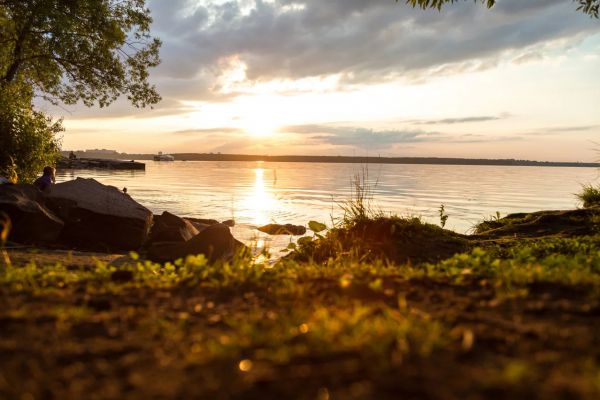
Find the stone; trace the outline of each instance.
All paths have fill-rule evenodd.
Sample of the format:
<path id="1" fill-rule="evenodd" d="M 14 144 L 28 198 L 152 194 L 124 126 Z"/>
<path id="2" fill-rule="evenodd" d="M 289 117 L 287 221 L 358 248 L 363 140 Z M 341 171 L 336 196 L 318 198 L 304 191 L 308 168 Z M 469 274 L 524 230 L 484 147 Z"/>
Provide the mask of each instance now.
<path id="1" fill-rule="evenodd" d="M 189 221 L 173 214 L 165 211 L 162 215 L 154 216 L 152 228 L 151 228 L 147 245 L 156 242 L 186 242 L 198 234 L 199 230 Z"/>
<path id="2" fill-rule="evenodd" d="M 212 262 L 218 259 L 228 258 L 229 256 L 233 256 L 235 244 L 235 240 L 231 233 L 229 227 L 223 224 L 216 224 L 205 229 L 193 238 L 187 242 L 185 247 L 188 254 L 203 254 Z"/>
<path id="3" fill-rule="evenodd" d="M 230 227 L 235 227 L 235 221 L 232 219 L 224 221 L 223 220 L 222 224 L 227 226 Z"/>
<path id="4" fill-rule="evenodd" d="M 148 249 L 147 257 L 152 261 L 162 263 L 184 258 L 190 255 L 196 255 L 203 254 L 211 263 L 221 259 L 224 260 L 231 259 L 240 246 L 245 246 L 236 240 L 232 235 L 229 228 L 225 225 L 221 224 L 216 224 L 208 227 L 191 239 L 184 243 L 178 242 L 161 242 L 153 243 Z"/>
<path id="5" fill-rule="evenodd" d="M 12 228 L 9 235 L 9 240 L 19 243 L 26 244 L 51 244 L 57 241 L 65 224 L 61 220 L 43 205 L 43 198 L 40 191 L 32 185 L 2 185 L 0 188 L 0 212 L 4 212 L 11 220 Z"/>
<path id="6" fill-rule="evenodd" d="M 186 246 L 186 242 L 154 242 L 147 245 L 146 258 L 154 262 L 159 263 L 173 262 L 179 259 L 187 258 Z"/>
<path id="7" fill-rule="evenodd" d="M 283 225 L 277 224 L 269 224 L 258 228 L 259 231 L 272 235 L 304 235 L 307 231 L 305 227 L 296 225 L 288 224 Z"/>
<path id="8" fill-rule="evenodd" d="M 218 224 L 219 223 L 217 220 L 211 219 L 206 219 L 196 218 L 186 217 L 185 219 L 194 225 L 199 232 L 209 226 Z"/>
<path id="9" fill-rule="evenodd" d="M 60 236 L 60 240 L 63 244 L 80 249 L 109 252 L 138 250 L 147 239 L 152 220 L 152 213 L 129 196 L 115 187 L 104 185 L 93 179 L 78 178 L 75 180 L 53 185 L 50 190 L 45 196 L 46 206 L 64 221 L 65 225 Z"/>

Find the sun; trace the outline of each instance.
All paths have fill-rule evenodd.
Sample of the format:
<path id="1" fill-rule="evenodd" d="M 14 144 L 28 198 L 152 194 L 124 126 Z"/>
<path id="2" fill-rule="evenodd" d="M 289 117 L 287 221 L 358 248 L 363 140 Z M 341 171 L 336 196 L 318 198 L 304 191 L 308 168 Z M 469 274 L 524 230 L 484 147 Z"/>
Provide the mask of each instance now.
<path id="1" fill-rule="evenodd" d="M 243 122 L 243 128 L 246 132 L 252 136 L 257 137 L 268 137 L 272 136 L 278 131 L 279 125 L 275 122 L 271 120 L 267 117 L 257 117 L 253 118 L 249 118 Z"/>

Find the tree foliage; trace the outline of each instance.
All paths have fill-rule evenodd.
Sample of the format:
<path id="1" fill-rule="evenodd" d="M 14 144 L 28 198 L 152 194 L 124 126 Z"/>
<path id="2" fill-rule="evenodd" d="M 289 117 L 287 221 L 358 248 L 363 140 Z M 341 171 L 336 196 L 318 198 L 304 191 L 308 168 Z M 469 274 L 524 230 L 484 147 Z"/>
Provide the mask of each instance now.
<path id="1" fill-rule="evenodd" d="M 152 20 L 143 0 L 0 0 L 0 86 L 19 80 L 29 83 L 40 94 L 52 101 L 73 104 L 80 100 L 89 107 L 95 104 L 107 106 L 121 95 L 126 95 L 135 106 L 144 106 L 157 103 L 160 98 L 154 87 L 148 82 L 149 68 L 158 65 L 160 41 L 151 37 L 149 31 Z"/>
<path id="2" fill-rule="evenodd" d="M 56 135 L 63 131 L 61 121 L 54 121 L 42 113 L 34 110 L 32 106 L 32 100 L 33 94 L 28 86 L 23 84 L 14 84 L 6 87 L 0 87 L 0 175 L 10 178 L 16 177 L 22 182 L 30 182 L 40 173 L 44 166 L 54 164 L 59 150 L 59 141 Z"/>
<path id="3" fill-rule="evenodd" d="M 596 18 L 599 18 L 600 4 L 600 0 L 571 0 L 578 4 L 577 10 Z M 439 10 L 447 3 L 454 3 L 462 0 L 406 0 L 406 3 L 411 5 L 414 7 L 419 7 L 423 9 L 431 8 L 435 8 Z M 486 4 L 489 9 L 496 4 L 496 0 L 473 0 L 476 2 L 480 1 L 481 3 Z"/>

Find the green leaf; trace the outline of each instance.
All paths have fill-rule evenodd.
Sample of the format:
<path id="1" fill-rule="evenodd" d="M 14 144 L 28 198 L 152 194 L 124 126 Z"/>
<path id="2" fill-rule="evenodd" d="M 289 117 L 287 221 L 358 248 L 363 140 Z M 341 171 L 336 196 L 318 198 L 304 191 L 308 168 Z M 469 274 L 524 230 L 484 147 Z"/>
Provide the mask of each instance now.
<path id="1" fill-rule="evenodd" d="M 327 227 L 325 224 L 317 222 L 318 221 L 310 221 L 308 224 L 309 227 L 313 232 L 318 233 L 323 231 L 327 229 Z"/>
<path id="2" fill-rule="evenodd" d="M 305 236 L 298 239 L 298 244 L 301 245 L 306 245 L 311 243 L 312 241 L 312 237 L 308 236 Z"/>

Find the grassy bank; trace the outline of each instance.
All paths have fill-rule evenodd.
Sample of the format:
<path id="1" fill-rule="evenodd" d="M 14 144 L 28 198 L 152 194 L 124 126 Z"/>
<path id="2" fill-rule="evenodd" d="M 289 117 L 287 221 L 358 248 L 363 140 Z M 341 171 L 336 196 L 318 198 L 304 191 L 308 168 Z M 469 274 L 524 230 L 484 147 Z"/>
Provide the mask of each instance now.
<path id="1" fill-rule="evenodd" d="M 425 398 L 597 398 L 600 391 L 600 236 L 592 231 L 582 235 L 561 234 L 519 238 L 499 234 L 522 224 L 515 220 L 490 229 L 497 234 L 464 239 L 413 220 L 365 218 L 354 226 L 394 227 L 394 238 L 418 237 L 418 242 L 433 250 L 433 234 L 442 234 L 442 240 L 460 244 L 455 255 L 438 261 L 435 257 L 389 262 L 373 250 L 388 248 L 350 241 L 353 251 L 347 251 L 339 239 L 353 230 L 349 225 L 303 247 L 271 269 L 246 258 L 227 264 L 208 265 L 203 257 L 190 257 L 175 264 L 160 265 L 131 258 L 18 250 L 9 252 L 14 266 L 1 270 L 0 281 L 0 398 L 233 398 L 378 399 L 406 397 Z M 308 253 L 332 239 L 342 251 L 317 258 Z M 356 229 L 373 237 L 373 231 Z"/>

